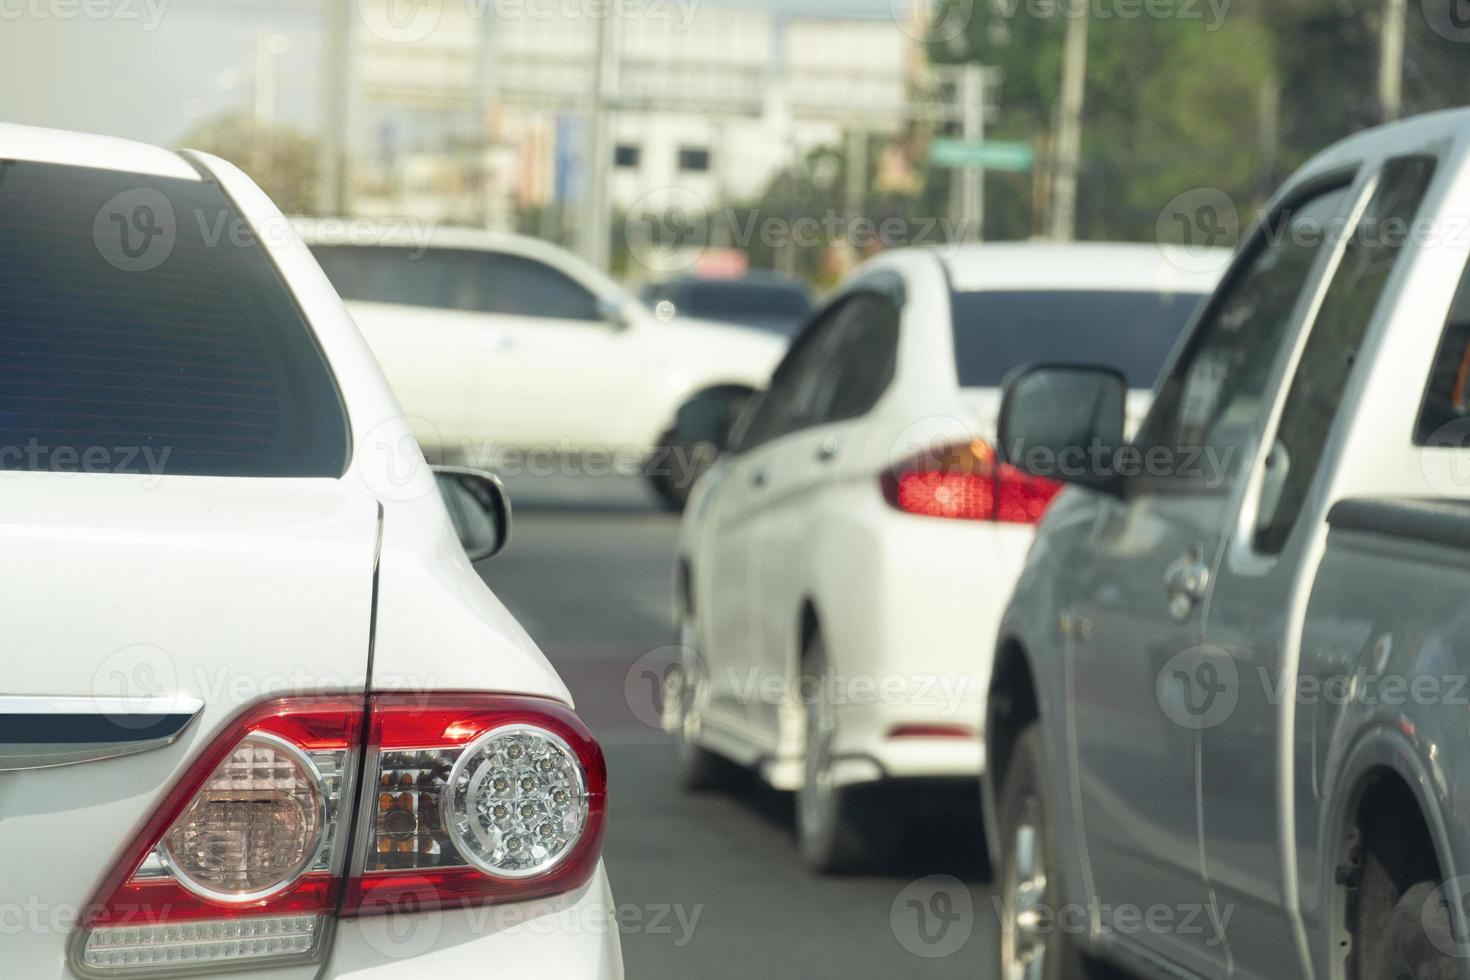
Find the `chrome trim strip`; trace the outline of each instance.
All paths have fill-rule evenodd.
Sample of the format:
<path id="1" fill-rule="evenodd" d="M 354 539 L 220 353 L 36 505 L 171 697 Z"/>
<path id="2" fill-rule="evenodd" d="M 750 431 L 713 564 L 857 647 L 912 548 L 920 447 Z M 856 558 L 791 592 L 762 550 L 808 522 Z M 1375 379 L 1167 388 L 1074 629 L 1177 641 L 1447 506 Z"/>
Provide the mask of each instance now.
<path id="1" fill-rule="evenodd" d="M 153 751 L 175 743 L 204 709 L 203 700 L 182 695 L 148 698 L 0 695 L 0 773 L 81 764 Z"/>

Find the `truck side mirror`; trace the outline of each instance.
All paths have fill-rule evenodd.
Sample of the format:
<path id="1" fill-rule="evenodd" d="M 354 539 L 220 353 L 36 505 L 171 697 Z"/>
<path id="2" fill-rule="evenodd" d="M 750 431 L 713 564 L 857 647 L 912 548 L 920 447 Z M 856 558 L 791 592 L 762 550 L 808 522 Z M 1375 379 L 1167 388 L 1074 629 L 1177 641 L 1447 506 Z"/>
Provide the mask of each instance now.
<path id="1" fill-rule="evenodd" d="M 1115 457 L 1124 444 L 1127 381 L 1119 372 L 1094 366 L 1044 365 L 1019 368 L 1005 382 L 1000 420 L 1000 449 L 1006 462 L 1029 474 L 1065 483 L 1112 491 L 1118 481 Z"/>

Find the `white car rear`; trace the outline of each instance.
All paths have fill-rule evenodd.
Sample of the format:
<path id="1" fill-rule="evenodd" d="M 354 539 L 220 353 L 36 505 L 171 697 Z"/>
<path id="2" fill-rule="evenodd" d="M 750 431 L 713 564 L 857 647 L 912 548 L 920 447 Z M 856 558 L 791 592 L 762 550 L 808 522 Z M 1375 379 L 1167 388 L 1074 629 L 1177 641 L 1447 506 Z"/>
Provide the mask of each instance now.
<path id="1" fill-rule="evenodd" d="M 694 400 L 716 397 L 741 405 L 751 392 L 764 386 L 787 344 L 781 337 L 703 321 L 664 322 L 607 277 L 555 245 L 533 239 L 466 229 L 324 220 L 298 223 L 299 229 L 350 308 L 431 455 L 505 473 L 547 470 L 568 459 L 580 470 L 645 470 L 660 493 L 681 504 L 693 479 L 687 448 L 670 445 L 668 437 L 680 408 Z"/>
<path id="2" fill-rule="evenodd" d="M 235 167 L 205 155 L 25 127 L 0 125 L 0 546 L 8 568 L 0 603 L 7 634 L 0 698 L 0 907 L 22 913 L 4 920 L 5 975 L 19 977 L 232 976 L 265 967 L 284 978 L 481 974 L 489 962 L 508 975 L 622 976 L 616 928 L 598 928 L 612 902 L 599 857 L 605 817 L 605 765 L 553 669 L 472 568 L 394 396 L 325 276 L 268 199 Z"/>
<path id="3" fill-rule="evenodd" d="M 717 755 L 756 768 L 776 788 L 798 790 L 798 828 L 804 856 L 818 870 L 863 863 L 884 833 L 861 802 L 869 786 L 893 780 L 974 780 L 984 767 L 983 710 L 993 638 L 1040 516 L 1058 487 L 999 464 L 993 452 L 1002 379 L 1021 364 L 1052 360 L 1099 361 L 1127 373 L 1140 404 L 1176 338 L 1217 275 L 1198 266 L 1224 267 L 1223 253 L 1176 262 L 1153 246 L 977 245 L 946 257 L 931 251 L 894 252 L 864 265 L 806 330 L 733 436 L 734 447 L 696 488 L 683 528 L 680 558 L 685 666 L 667 701 L 684 780 L 705 783 L 718 773 Z"/>

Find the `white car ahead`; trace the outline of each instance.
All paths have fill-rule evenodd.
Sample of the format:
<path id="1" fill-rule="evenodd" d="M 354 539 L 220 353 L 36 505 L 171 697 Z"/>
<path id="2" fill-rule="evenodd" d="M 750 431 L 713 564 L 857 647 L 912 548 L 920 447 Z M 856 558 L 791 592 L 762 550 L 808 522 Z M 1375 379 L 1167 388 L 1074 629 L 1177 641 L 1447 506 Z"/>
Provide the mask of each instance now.
<path id="1" fill-rule="evenodd" d="M 431 473 L 380 370 L 324 274 L 272 204 L 236 167 L 203 154 L 20 126 L 0 126 L 0 542 L 8 568 L 0 603 L 7 638 L 0 692 L 0 901 L 5 910 L 4 975 L 18 977 L 270 976 L 294 980 L 483 975 L 615 978 L 623 975 L 608 883 L 601 866 L 606 774 L 601 753 L 545 657 L 474 572 L 462 542 L 484 557 L 504 543 L 509 513 L 494 481 L 471 473 Z"/>
<path id="2" fill-rule="evenodd" d="M 670 443 L 679 410 L 692 402 L 715 402 L 733 417 L 754 391 L 764 387 L 787 345 L 784 338 L 705 321 L 664 322 L 616 283 L 566 251 L 537 239 L 458 228 L 418 228 L 409 224 L 319 220 L 296 224 L 348 306 L 414 422 L 419 438 L 430 455 L 504 472 L 581 459 L 585 466 L 642 468 L 658 491 L 673 503 L 683 504 L 696 473 L 698 447 Z"/>
<path id="3" fill-rule="evenodd" d="M 805 860 L 818 871 L 863 864 L 882 845 L 884 812 L 872 789 L 889 780 L 975 781 L 984 766 L 983 709 L 994 637 L 1040 516 L 1059 487 L 1000 464 L 994 454 L 1002 380 L 1020 365 L 1060 360 L 1102 363 L 1125 372 L 1140 404 L 1189 317 L 1214 286 L 1227 254 L 1169 256 L 1154 246 L 1016 244 L 967 247 L 947 256 L 926 249 L 890 253 L 863 265 L 795 342 L 771 384 L 729 434 L 728 451 L 696 486 L 682 526 L 678 571 L 683 669 L 673 671 L 665 707 L 682 779 L 695 787 L 717 780 L 725 759 L 756 768 L 775 788 L 797 790 L 798 837 Z M 688 419 L 699 438 L 721 442 L 717 419 Z"/>

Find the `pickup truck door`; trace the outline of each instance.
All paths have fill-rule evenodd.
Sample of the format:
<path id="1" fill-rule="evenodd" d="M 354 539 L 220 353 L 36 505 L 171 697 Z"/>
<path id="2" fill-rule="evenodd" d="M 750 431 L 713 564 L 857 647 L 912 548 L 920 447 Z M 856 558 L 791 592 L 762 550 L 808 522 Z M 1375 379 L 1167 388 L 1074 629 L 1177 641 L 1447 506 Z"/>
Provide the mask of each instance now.
<path id="1" fill-rule="evenodd" d="M 1295 842 L 1289 839 L 1297 794 L 1311 794 L 1311 769 L 1299 771 L 1292 764 L 1293 741 L 1286 737 L 1296 713 L 1319 711 L 1322 698 L 1297 697 L 1295 651 L 1289 639 L 1297 637 L 1315 563 L 1306 560 L 1325 518 L 1324 477 L 1331 464 L 1322 465 L 1359 350 L 1408 237 L 1383 233 L 1383 228 L 1412 227 L 1434 172 L 1434 159 L 1416 156 L 1390 161 L 1381 172 L 1365 209 L 1335 268 L 1296 365 L 1266 454 L 1244 498 L 1238 534 L 1221 561 L 1206 623 L 1206 638 L 1231 689 L 1226 694 L 1232 708 L 1200 731 L 1201 802 L 1205 867 L 1218 903 L 1234 911 L 1228 927 L 1235 976 L 1266 979 L 1290 975 L 1282 965 L 1301 960 L 1293 923 L 1299 922 L 1295 872 L 1315 877 L 1322 860 L 1310 850 L 1294 865 Z M 1316 839 L 1316 826 L 1303 826 L 1308 839 Z M 1308 888 L 1303 894 L 1315 899 L 1320 889 Z"/>
<path id="2" fill-rule="evenodd" d="M 1083 832 L 1100 928 L 1109 938 L 1201 975 L 1221 975 L 1229 958 L 1202 863 L 1197 800 L 1199 733 L 1227 707 L 1215 664 L 1202 646 L 1213 568 L 1236 511 L 1234 494 L 1260 426 L 1261 401 L 1290 336 L 1299 299 L 1314 280 L 1323 227 L 1340 210 L 1343 194 L 1340 188 L 1277 213 L 1246 248 L 1166 375 L 1158 398 L 1139 435 L 1121 499 L 1105 501 L 1094 532 L 1091 566 L 1082 572 L 1075 604 L 1059 625 L 1069 640 L 1074 732 Z M 1142 923 L 1124 917 L 1133 906 L 1146 911 Z"/>

